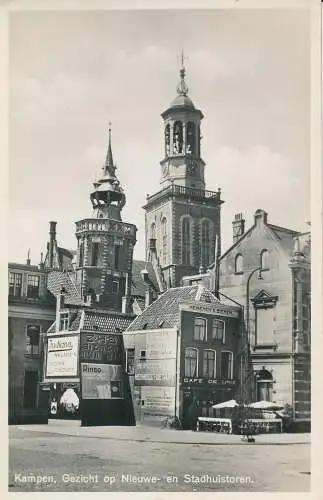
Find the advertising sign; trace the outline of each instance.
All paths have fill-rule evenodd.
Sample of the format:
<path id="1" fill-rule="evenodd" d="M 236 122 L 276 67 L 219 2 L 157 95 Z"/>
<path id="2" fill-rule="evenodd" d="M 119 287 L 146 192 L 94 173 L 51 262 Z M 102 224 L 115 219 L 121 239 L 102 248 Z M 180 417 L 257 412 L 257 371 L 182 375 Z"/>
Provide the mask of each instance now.
<path id="1" fill-rule="evenodd" d="M 174 416 L 175 412 L 175 387 L 142 387 L 141 394 L 141 399 L 144 403 L 142 409 L 144 416 Z"/>
<path id="2" fill-rule="evenodd" d="M 148 359 L 157 359 L 176 358 L 176 354 L 177 336 L 175 329 L 165 330 L 153 331 L 146 331 L 146 355 Z"/>
<path id="3" fill-rule="evenodd" d="M 47 350 L 46 377 L 64 377 L 77 376 L 78 372 L 78 358 L 79 336 L 59 336 L 55 335 L 55 337 L 48 337 Z"/>
<path id="4" fill-rule="evenodd" d="M 239 318 L 240 314 L 240 310 L 233 306 L 229 306 L 214 304 L 208 304 L 204 303 L 202 304 L 197 302 L 191 303 L 180 304 L 180 309 L 182 310 L 194 312 L 202 312 L 219 316 L 231 317 L 235 318 Z"/>
<path id="5" fill-rule="evenodd" d="M 121 334 L 104 334 L 100 333 L 96 334 L 86 333 L 81 333 L 81 341 L 80 352 L 81 362 L 108 364 L 116 364 L 114 365 L 122 364 L 123 347 L 123 339 Z"/>
<path id="6" fill-rule="evenodd" d="M 172 359 L 160 359 L 154 360 L 148 359 L 145 361 L 140 361 L 136 364 L 135 377 L 135 383 L 138 385 L 157 385 L 174 386 L 176 382 L 176 358 Z"/>
<path id="7" fill-rule="evenodd" d="M 183 377 L 181 383 L 182 381 L 182 385 L 197 385 L 202 384 L 211 385 L 224 386 L 228 385 L 232 386 L 237 384 L 237 380 L 235 379 L 217 379 L 199 378 Z"/>
<path id="8" fill-rule="evenodd" d="M 123 397 L 122 390 L 122 366 L 120 365 L 89 363 L 81 363 L 82 389 L 82 398 L 85 399 L 98 400 L 96 399 L 104 400 L 117 398 L 119 399 Z"/>

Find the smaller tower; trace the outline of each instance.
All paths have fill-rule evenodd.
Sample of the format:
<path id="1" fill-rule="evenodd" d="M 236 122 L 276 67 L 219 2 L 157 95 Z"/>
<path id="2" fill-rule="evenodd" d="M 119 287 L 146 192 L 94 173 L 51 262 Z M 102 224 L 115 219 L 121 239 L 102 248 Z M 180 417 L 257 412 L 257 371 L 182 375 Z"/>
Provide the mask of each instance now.
<path id="1" fill-rule="evenodd" d="M 130 287 L 134 244 L 136 243 L 136 226 L 122 221 L 121 212 L 126 200 L 125 194 L 116 175 L 116 166 L 113 160 L 111 141 L 111 124 L 109 124 L 109 142 L 105 162 L 102 168 L 103 172 L 99 179 L 92 184 L 94 188 L 90 195 L 93 211 L 92 217 L 76 222 L 76 235 L 78 242 L 78 247 L 76 263 L 76 274 L 81 293 L 84 298 L 89 304 L 108 309 L 122 311 L 122 303 L 129 305 L 131 292 Z M 128 307 L 124 305 L 124 313 Z"/>

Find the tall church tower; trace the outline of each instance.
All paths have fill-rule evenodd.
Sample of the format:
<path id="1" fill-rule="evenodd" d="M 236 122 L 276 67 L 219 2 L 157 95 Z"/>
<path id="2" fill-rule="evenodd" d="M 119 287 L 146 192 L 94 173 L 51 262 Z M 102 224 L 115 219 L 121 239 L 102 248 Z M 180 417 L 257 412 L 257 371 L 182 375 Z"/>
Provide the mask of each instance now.
<path id="1" fill-rule="evenodd" d="M 220 190 L 215 192 L 206 190 L 205 185 L 204 173 L 205 163 L 201 156 L 201 122 L 203 118 L 203 113 L 195 107 L 188 94 L 188 89 L 185 79 L 185 70 L 182 57 L 182 64 L 176 97 L 162 114 L 164 125 L 164 157 L 160 163 L 161 167 L 160 191 L 148 197 L 145 205 L 146 245 L 146 256 L 147 260 L 157 261 L 162 272 L 164 281 L 168 287 L 180 286 L 183 276 L 193 275 L 205 270 L 215 259 L 215 243 L 217 239 L 217 252 L 220 253 L 220 211 L 222 202 Z"/>
<path id="2" fill-rule="evenodd" d="M 136 240 L 136 226 L 122 221 L 121 212 L 126 200 L 124 192 L 116 175 L 116 167 L 113 160 L 111 141 L 111 128 L 109 128 L 109 143 L 105 163 L 99 180 L 93 183 L 94 189 L 90 196 L 93 209 L 92 217 L 76 222 L 76 234 L 78 245 L 76 267 L 77 281 L 80 287 L 82 296 L 95 306 L 114 310 L 127 312 L 127 305 L 130 301 L 130 289 L 133 251 Z"/>

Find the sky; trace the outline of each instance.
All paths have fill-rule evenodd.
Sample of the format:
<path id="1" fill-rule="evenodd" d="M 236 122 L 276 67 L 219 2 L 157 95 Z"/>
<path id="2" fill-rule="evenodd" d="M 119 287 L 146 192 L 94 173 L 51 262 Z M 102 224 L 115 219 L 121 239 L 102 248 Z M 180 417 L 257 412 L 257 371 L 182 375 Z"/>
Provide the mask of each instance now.
<path id="1" fill-rule="evenodd" d="M 232 244 L 232 221 L 236 212 L 244 213 L 247 229 L 253 222 L 253 214 L 259 207 L 267 211 L 269 222 L 301 231 L 309 230 L 306 221 L 310 221 L 310 43 L 309 18 L 305 10 L 173 10 L 14 12 L 10 14 L 9 63 L 10 98 L 9 131 L 9 262 L 24 262 L 30 247 L 32 264 L 38 264 L 48 241 L 49 221 L 57 221 L 58 245 L 72 249 L 76 247 L 75 222 L 93 214 L 89 194 L 105 160 L 108 137 L 108 123 L 112 121 L 112 146 L 119 179 L 126 193 L 127 201 L 122 213 L 124 221 L 134 223 L 138 228 L 135 258 L 144 258 L 144 204 L 147 195 L 159 190 L 160 162 L 163 156 L 163 124 L 161 114 L 175 97 L 180 63 L 180 51 L 184 49 L 189 95 L 205 116 L 202 125 L 202 156 L 206 164 L 207 190 L 222 190 L 222 251 Z"/>

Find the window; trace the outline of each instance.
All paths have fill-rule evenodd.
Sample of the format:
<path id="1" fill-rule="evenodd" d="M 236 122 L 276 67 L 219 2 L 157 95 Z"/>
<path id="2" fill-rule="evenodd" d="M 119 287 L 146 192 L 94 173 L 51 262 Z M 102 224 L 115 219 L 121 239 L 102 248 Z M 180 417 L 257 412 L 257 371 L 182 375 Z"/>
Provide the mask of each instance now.
<path id="1" fill-rule="evenodd" d="M 261 309 L 256 309 L 256 345 L 267 344 L 273 344 L 274 316 L 274 309 L 272 306 L 271 308 Z"/>
<path id="2" fill-rule="evenodd" d="M 114 248 L 114 265 L 115 269 L 119 269 L 120 261 L 120 247 L 119 245 L 115 245 Z"/>
<path id="3" fill-rule="evenodd" d="M 216 378 L 216 352 L 213 350 L 204 350 L 203 355 L 203 377 L 212 378 Z"/>
<path id="4" fill-rule="evenodd" d="M 211 252 L 210 241 L 210 224 L 208 220 L 203 220 L 201 224 L 201 263 L 203 267 L 207 267 L 210 263 L 210 256 Z"/>
<path id="5" fill-rule="evenodd" d="M 69 312 L 67 311 L 65 311 L 60 313 L 60 326 L 59 330 L 62 331 L 68 330 L 69 324 Z"/>
<path id="6" fill-rule="evenodd" d="M 140 358 L 145 359 L 146 359 L 146 351 L 145 350 L 141 350 L 140 354 Z"/>
<path id="7" fill-rule="evenodd" d="M 24 380 L 24 408 L 28 409 L 32 409 L 36 407 L 37 401 L 38 374 L 38 370 L 26 370 Z"/>
<path id="8" fill-rule="evenodd" d="M 206 341 L 206 319 L 197 317 L 194 322 L 194 340 Z"/>
<path id="9" fill-rule="evenodd" d="M 165 152 L 166 156 L 169 156 L 170 154 L 170 126 L 168 123 L 165 128 Z"/>
<path id="10" fill-rule="evenodd" d="M 82 267 L 84 262 L 84 243 L 85 242 L 81 241 L 79 247 L 79 266 Z"/>
<path id="11" fill-rule="evenodd" d="M 186 144 L 187 142 L 186 149 L 186 153 L 189 154 L 195 154 L 195 126 L 193 122 L 188 122 L 187 125 L 187 137 Z"/>
<path id="12" fill-rule="evenodd" d="M 167 221 L 165 217 L 162 220 L 161 224 L 162 234 L 162 263 L 165 265 L 167 262 Z"/>
<path id="13" fill-rule="evenodd" d="M 190 221 L 189 217 L 185 217 L 182 221 L 182 264 L 186 264 L 190 265 L 191 261 L 191 244 L 190 225 Z"/>
<path id="14" fill-rule="evenodd" d="M 25 349 L 26 354 L 29 354 L 35 356 L 39 356 L 40 352 L 40 332 L 41 330 L 40 325 L 27 325 L 26 332 L 26 351 Z"/>
<path id="15" fill-rule="evenodd" d="M 119 282 L 115 280 L 112 283 L 112 294 L 116 294 L 115 295 L 119 294 Z"/>
<path id="16" fill-rule="evenodd" d="M 185 348 L 184 369 L 184 376 L 187 377 L 197 377 L 198 373 L 198 360 L 197 353 L 198 353 L 197 349 L 193 348 Z"/>
<path id="17" fill-rule="evenodd" d="M 224 379 L 232 379 L 233 377 L 233 356 L 232 352 L 228 351 L 222 351 L 221 354 L 221 378 Z"/>
<path id="18" fill-rule="evenodd" d="M 212 339 L 222 341 L 220 342 L 225 343 L 225 323 L 223 320 L 213 319 L 212 324 Z"/>
<path id="19" fill-rule="evenodd" d="M 92 243 L 92 251 L 91 266 L 97 266 L 98 264 L 99 245 L 99 244 L 100 243 L 94 242 L 96 243 Z"/>
<path id="20" fill-rule="evenodd" d="M 238 274 L 243 273 L 243 256 L 240 254 L 238 254 L 235 259 L 235 273 Z"/>
<path id="21" fill-rule="evenodd" d="M 22 288 L 22 274 L 20 273 L 16 273 L 10 272 L 9 275 L 9 296 L 15 296 L 19 297 L 21 296 Z"/>
<path id="22" fill-rule="evenodd" d="M 266 370 L 264 366 L 257 374 L 257 400 L 260 401 L 272 401 L 273 379 L 272 374 L 267 370 Z"/>
<path id="23" fill-rule="evenodd" d="M 261 253 L 260 258 L 260 266 L 262 270 L 268 270 L 269 268 L 269 253 L 267 250 L 263 250 Z"/>
<path id="24" fill-rule="evenodd" d="M 151 232 L 150 230 L 151 237 L 150 235 L 151 239 L 156 239 L 156 225 L 157 224 L 153 223 L 151 225 Z"/>
<path id="25" fill-rule="evenodd" d="M 128 348 L 130 349 L 126 349 L 126 372 L 131 375 L 135 373 L 135 349 L 133 348 Z"/>
<path id="26" fill-rule="evenodd" d="M 32 298 L 38 298 L 39 296 L 39 291 L 40 277 L 37 275 L 28 275 L 27 282 L 27 297 Z"/>
<path id="27" fill-rule="evenodd" d="M 183 127 L 182 122 L 178 121 L 175 121 L 174 126 L 174 131 L 173 148 L 173 152 L 174 154 L 178 154 L 182 153 L 183 149 Z"/>

